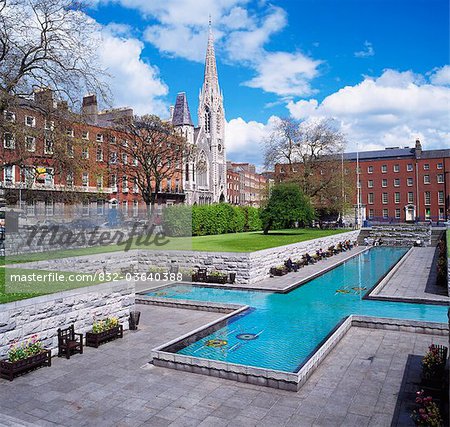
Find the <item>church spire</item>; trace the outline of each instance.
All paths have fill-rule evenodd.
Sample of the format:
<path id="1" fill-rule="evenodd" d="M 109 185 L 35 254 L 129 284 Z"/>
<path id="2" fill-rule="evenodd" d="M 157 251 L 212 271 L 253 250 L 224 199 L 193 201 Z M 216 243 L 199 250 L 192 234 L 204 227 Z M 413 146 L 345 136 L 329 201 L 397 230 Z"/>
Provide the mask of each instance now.
<path id="1" fill-rule="evenodd" d="M 215 56 L 214 43 L 214 39 L 212 29 L 211 20 L 211 16 L 209 16 L 209 20 L 208 41 L 206 55 L 205 63 L 204 84 L 204 89 L 219 89 L 218 84 L 218 80 L 216 60 Z"/>

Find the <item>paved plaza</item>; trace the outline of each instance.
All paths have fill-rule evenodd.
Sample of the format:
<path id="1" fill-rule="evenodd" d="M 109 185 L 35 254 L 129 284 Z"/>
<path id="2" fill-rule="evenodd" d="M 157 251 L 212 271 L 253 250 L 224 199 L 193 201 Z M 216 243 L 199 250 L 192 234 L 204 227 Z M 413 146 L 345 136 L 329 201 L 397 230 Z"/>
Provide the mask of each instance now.
<path id="1" fill-rule="evenodd" d="M 73 356 L 70 360 L 54 358 L 52 368 L 44 368 L 9 382 L 1 381 L 2 396 L 0 410 L 5 416 L 0 425 L 44 426 L 49 425 L 78 426 L 251 426 L 389 426 L 394 413 L 402 379 L 409 354 L 423 355 L 431 342 L 445 344 L 448 338 L 410 333 L 358 328 L 354 326 L 313 374 L 304 386 L 296 393 L 229 381 L 197 374 L 156 367 L 148 363 L 151 349 L 221 316 L 220 314 L 154 306 L 139 305 L 142 314 L 140 330 L 136 332 L 126 332 L 123 339 L 102 346 L 98 349 L 87 348 L 85 354 Z"/>
<path id="2" fill-rule="evenodd" d="M 450 298 L 446 295 L 446 289 L 436 285 L 437 264 L 436 247 L 413 247 L 398 270 L 389 279 L 386 285 L 382 288 L 377 296 L 381 297 L 410 298 L 422 299 L 447 304 L 450 302 Z"/>

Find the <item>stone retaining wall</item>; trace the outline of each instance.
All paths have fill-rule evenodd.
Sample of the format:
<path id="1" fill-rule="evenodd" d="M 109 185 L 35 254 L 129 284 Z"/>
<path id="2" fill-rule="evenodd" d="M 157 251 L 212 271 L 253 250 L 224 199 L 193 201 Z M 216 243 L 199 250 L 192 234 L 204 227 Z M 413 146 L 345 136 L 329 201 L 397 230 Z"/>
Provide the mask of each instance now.
<path id="1" fill-rule="evenodd" d="M 156 267 L 167 269 L 176 264 L 180 269 L 194 269 L 200 267 L 206 267 L 209 271 L 216 270 L 229 273 L 236 272 L 236 283 L 243 285 L 252 284 L 269 277 L 269 269 L 281 264 L 289 258 L 298 259 L 307 252 L 313 254 L 320 248 L 325 249 L 341 241 L 357 239 L 359 230 L 355 230 L 330 236 L 249 253 L 185 251 L 161 250 L 156 251 L 150 250 L 133 250 L 126 252 L 116 252 L 51 260 L 39 261 L 27 264 L 15 265 L 15 267 L 34 268 L 53 271 L 57 270 L 89 273 L 93 273 L 97 271 L 111 273 L 133 269 L 142 273 L 147 273 Z"/>
<path id="2" fill-rule="evenodd" d="M 431 225 L 411 224 L 396 224 L 392 225 L 373 225 L 369 232 L 368 238 L 377 239 L 382 238 L 383 244 L 391 246 L 413 246 L 415 242 L 419 239 L 424 242 L 425 247 L 431 245 Z"/>
<path id="3" fill-rule="evenodd" d="M 57 354 L 57 329 L 74 323 L 76 332 L 85 333 L 92 328 L 93 318 L 101 319 L 110 316 L 118 317 L 124 328 L 128 329 L 128 319 L 130 311 L 134 309 L 135 303 L 135 290 L 133 284 L 123 281 L 97 285 L 28 299 L 4 304 L 1 305 L 0 320 L 0 359 L 4 357 L 13 341 L 21 342 L 36 334 L 43 342 L 46 348 L 52 349 L 52 354 Z"/>

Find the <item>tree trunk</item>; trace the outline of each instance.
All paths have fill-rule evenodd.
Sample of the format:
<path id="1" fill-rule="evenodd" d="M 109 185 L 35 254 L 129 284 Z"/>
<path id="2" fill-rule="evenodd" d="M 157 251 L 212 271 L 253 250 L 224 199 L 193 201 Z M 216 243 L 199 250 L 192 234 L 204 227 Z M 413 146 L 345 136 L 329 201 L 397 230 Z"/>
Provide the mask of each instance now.
<path id="1" fill-rule="evenodd" d="M 264 230 L 263 234 L 266 235 L 268 234 L 270 229 L 272 225 L 272 221 L 269 221 L 264 228 Z"/>

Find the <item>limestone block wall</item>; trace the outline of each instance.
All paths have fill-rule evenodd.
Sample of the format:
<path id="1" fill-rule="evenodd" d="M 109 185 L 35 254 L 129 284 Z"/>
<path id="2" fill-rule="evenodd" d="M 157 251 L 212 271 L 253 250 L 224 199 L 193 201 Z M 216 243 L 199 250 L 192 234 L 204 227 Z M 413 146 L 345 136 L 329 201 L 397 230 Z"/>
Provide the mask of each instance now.
<path id="1" fill-rule="evenodd" d="M 431 245 L 431 225 L 409 224 L 394 224 L 392 225 L 373 225 L 369 232 L 369 237 L 376 239 L 381 238 L 384 244 L 392 246 L 413 246 L 414 242 L 418 239 L 422 240 L 427 247 Z"/>
<path id="2" fill-rule="evenodd" d="M 57 353 L 57 328 L 74 324 L 77 332 L 85 333 L 91 329 L 94 316 L 99 320 L 108 316 L 118 317 L 124 328 L 128 330 L 128 319 L 130 311 L 134 309 L 135 303 L 135 291 L 133 283 L 121 281 L 86 287 L 4 304 L 0 305 L 0 359 L 4 358 L 13 340 L 21 342 L 36 334 L 44 343 L 45 347 L 51 349 L 53 354 Z"/>

